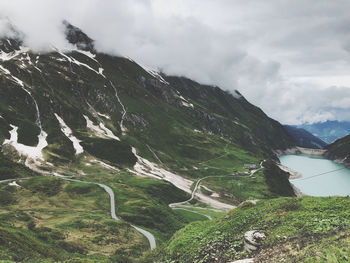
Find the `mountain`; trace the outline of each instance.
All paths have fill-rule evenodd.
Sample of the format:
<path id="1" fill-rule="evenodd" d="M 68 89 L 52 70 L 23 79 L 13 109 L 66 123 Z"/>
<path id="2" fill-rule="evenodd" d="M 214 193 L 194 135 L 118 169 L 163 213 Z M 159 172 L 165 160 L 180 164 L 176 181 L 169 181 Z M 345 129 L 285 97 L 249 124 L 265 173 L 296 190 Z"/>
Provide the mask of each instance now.
<path id="1" fill-rule="evenodd" d="M 350 167 L 350 157 L 349 159 L 350 153 L 350 135 L 340 139 L 329 145 L 324 148 L 327 150 L 325 154 L 326 157 L 328 158 L 344 164 L 348 167 Z"/>
<path id="2" fill-rule="evenodd" d="M 275 151 L 295 147 L 295 141 L 281 124 L 267 116 L 262 110 L 248 102 L 239 92 L 229 93 L 215 86 L 204 85 L 184 77 L 168 76 L 141 66 L 131 59 L 96 52 L 93 40 L 76 27 L 65 21 L 67 40 L 75 46 L 74 50 L 64 51 L 54 48 L 48 53 L 35 53 L 23 45 L 20 37 L 0 39 L 0 122 L 1 166 L 0 203 L 0 259 L 18 262 L 29 259 L 58 261 L 75 260 L 106 262 L 145 262 L 149 248 L 165 246 L 175 232 L 194 221 L 221 218 L 231 209 L 249 199 L 269 199 L 296 195 L 288 179 L 289 174 L 282 172 L 277 165 Z"/>
<path id="3" fill-rule="evenodd" d="M 289 134 L 293 137 L 297 144 L 297 146 L 304 147 L 304 148 L 321 149 L 327 145 L 325 142 L 313 135 L 304 129 L 295 127 L 290 125 L 284 125 Z"/>
<path id="4" fill-rule="evenodd" d="M 344 122 L 336 121 L 328 121 L 324 122 L 309 124 L 305 124 L 299 125 L 296 127 L 304 129 L 311 133 L 325 142 L 329 144 L 349 134 L 350 134 L 350 122 L 348 122 L 342 121 Z"/>

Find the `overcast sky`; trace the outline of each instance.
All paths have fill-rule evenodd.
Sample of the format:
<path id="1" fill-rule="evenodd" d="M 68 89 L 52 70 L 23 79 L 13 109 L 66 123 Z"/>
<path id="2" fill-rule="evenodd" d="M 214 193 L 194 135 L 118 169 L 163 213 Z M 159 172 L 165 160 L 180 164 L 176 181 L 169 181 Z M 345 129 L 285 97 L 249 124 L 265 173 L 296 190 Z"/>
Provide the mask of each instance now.
<path id="1" fill-rule="evenodd" d="M 64 37 L 61 22 L 64 18 L 81 28 L 91 37 L 96 40 L 96 46 L 99 51 L 117 55 L 127 56 L 141 63 L 161 70 L 168 74 L 182 75 L 203 83 L 217 85 L 226 90 L 232 91 L 238 89 L 249 101 L 263 109 L 267 114 L 283 123 L 292 124 L 330 120 L 350 120 L 350 0 L 272 0 L 268 1 L 252 0 L 84 0 L 0 0 L 0 13 L 2 17 L 8 17 L 26 36 L 25 43 L 36 50 L 45 50 L 50 43 L 60 48 L 69 48 Z M 7 31 L 0 22 L 0 35 Z"/>

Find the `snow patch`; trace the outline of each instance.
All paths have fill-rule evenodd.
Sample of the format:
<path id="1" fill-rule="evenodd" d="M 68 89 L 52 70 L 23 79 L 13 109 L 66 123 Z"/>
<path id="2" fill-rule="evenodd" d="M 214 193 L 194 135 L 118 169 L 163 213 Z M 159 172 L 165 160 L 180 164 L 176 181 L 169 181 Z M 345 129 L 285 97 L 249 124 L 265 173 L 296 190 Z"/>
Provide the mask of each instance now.
<path id="1" fill-rule="evenodd" d="M 72 131 L 66 124 L 60 116 L 55 113 L 54 114 L 56 118 L 59 122 L 61 129 L 61 130 L 65 135 L 73 144 L 73 146 L 75 150 L 75 154 L 77 155 L 83 153 L 84 151 L 83 147 L 80 144 L 81 140 L 77 139 L 73 134 Z"/>
<path id="2" fill-rule="evenodd" d="M 175 97 L 177 97 L 181 99 L 182 100 L 181 103 L 183 106 L 191 108 L 194 108 L 194 105 L 191 103 L 181 95 L 175 95 Z M 176 90 L 177 94 L 181 94 L 177 91 Z"/>
<path id="3" fill-rule="evenodd" d="M 136 149 L 132 146 L 132 153 L 136 156 L 137 160 L 136 164 L 133 166 L 134 170 L 128 170 L 137 175 L 142 176 L 146 176 L 167 181 L 171 183 L 178 188 L 188 193 L 192 194 L 192 198 L 195 196 L 198 200 L 211 206 L 215 208 L 228 210 L 234 208 L 234 206 L 227 204 L 221 202 L 213 199 L 201 193 L 193 193 L 191 189 L 192 181 L 184 178 L 180 176 L 161 168 L 157 165 L 138 155 Z M 184 203 L 182 202 L 178 203 L 174 203 L 177 204 Z"/>
<path id="4" fill-rule="evenodd" d="M 186 107 L 193 108 L 194 108 L 194 105 L 191 103 L 189 103 L 182 101 L 182 105 Z"/>
<path id="5" fill-rule="evenodd" d="M 18 127 L 14 125 L 9 125 L 13 128 L 10 132 L 10 139 L 6 139 L 3 143 L 3 146 L 7 144 L 13 146 L 17 151 L 20 155 L 23 155 L 34 160 L 41 159 L 39 160 L 44 160 L 42 153 L 42 151 L 48 144 L 46 140 L 47 136 L 47 133 L 42 130 L 38 136 L 38 143 L 36 147 L 24 145 L 25 144 L 18 143 Z"/>
<path id="6" fill-rule="evenodd" d="M 89 69 L 90 70 L 95 72 L 95 73 L 100 75 L 104 77 L 105 78 L 106 78 L 102 72 L 96 70 L 90 66 L 86 64 L 81 62 L 74 58 L 66 55 L 66 54 L 63 53 L 58 50 L 56 50 L 59 54 L 65 58 L 69 63 L 73 63 L 79 66 L 83 66 Z"/>
<path id="7" fill-rule="evenodd" d="M 108 115 L 97 112 L 98 115 L 105 118 L 109 120 L 111 119 L 109 115 L 108 117 Z"/>
<path id="8" fill-rule="evenodd" d="M 16 181 L 14 181 L 7 184 L 10 186 L 16 186 L 14 187 L 18 188 L 22 186 L 18 185 Z"/>
<path id="9" fill-rule="evenodd" d="M 109 138 L 120 141 L 120 139 L 116 136 L 115 136 L 111 130 L 106 127 L 105 126 L 103 123 L 99 123 L 99 125 L 94 125 L 92 121 L 90 120 L 88 116 L 84 115 L 83 115 L 85 119 L 87 124 L 87 128 L 91 130 L 95 133 L 96 136 L 104 138 Z"/>
<path id="10" fill-rule="evenodd" d="M 165 84 L 169 85 L 169 82 L 168 82 L 162 77 L 158 71 L 148 66 L 142 65 L 138 63 L 137 64 L 150 74 L 152 76 L 156 79 Z M 129 59 L 130 60 L 133 62 L 134 62 L 133 60 Z"/>
<path id="11" fill-rule="evenodd" d="M 191 193 L 191 189 L 192 181 L 189 180 L 182 177 L 157 166 L 157 165 L 138 155 L 136 149 L 132 146 L 132 151 L 135 156 L 136 156 L 137 160 L 136 164 L 134 166 L 134 170 L 138 175 L 152 177 L 158 179 L 162 179 L 171 183 L 180 189 L 188 193 Z"/>
<path id="12" fill-rule="evenodd" d="M 97 160 L 93 159 L 93 160 L 90 161 L 96 163 L 97 163 L 106 168 L 111 170 L 118 171 L 120 170 L 115 167 L 105 163 L 99 160 Z M 87 163 L 86 165 L 88 166 L 92 164 Z"/>
<path id="13" fill-rule="evenodd" d="M 104 131 L 105 131 L 106 137 L 120 141 L 120 139 L 116 136 L 115 136 L 113 132 L 109 129 L 101 122 L 99 125 L 100 128 Z"/>
<path id="14" fill-rule="evenodd" d="M 27 47 L 22 47 L 21 45 L 20 50 L 18 50 L 8 53 L 6 53 L 2 51 L 0 51 L 0 60 L 5 61 L 11 60 L 12 59 L 23 53 L 25 53 L 29 51 L 29 48 Z"/>
<path id="15" fill-rule="evenodd" d="M 5 74 L 11 75 L 10 71 L 5 68 L 1 65 L 0 64 L 0 68 L 4 73 L 5 71 Z"/>
<path id="16" fill-rule="evenodd" d="M 99 62 L 94 58 L 97 56 L 89 51 L 87 51 L 76 49 L 77 50 L 73 50 L 79 53 L 83 54 L 93 60 L 97 62 Z"/>

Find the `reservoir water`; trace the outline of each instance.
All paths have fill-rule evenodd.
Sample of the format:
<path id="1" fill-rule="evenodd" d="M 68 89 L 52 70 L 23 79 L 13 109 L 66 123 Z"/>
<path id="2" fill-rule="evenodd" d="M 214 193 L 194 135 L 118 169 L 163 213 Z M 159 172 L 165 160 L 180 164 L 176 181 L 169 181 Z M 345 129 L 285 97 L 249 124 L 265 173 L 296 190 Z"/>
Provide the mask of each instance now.
<path id="1" fill-rule="evenodd" d="M 336 195 L 343 196 L 350 195 L 350 170 L 345 168 L 344 165 L 336 163 L 321 156 L 313 155 L 285 155 L 280 157 L 280 163 L 302 174 L 303 178 L 291 180 L 291 182 L 305 194 L 313 196 L 332 196 Z"/>

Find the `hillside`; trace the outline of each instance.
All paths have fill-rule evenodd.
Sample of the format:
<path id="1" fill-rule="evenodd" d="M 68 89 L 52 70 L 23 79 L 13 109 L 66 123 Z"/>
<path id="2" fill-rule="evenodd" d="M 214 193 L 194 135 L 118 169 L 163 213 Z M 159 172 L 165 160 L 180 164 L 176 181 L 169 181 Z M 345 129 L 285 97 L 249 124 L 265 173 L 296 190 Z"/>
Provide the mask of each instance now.
<path id="1" fill-rule="evenodd" d="M 350 153 L 350 135 L 340 139 L 329 145 L 325 148 L 327 150 L 325 154 L 326 157 L 330 159 L 335 160 L 346 165 L 348 167 L 350 167 L 350 161 L 349 157 Z"/>
<path id="2" fill-rule="evenodd" d="M 304 129 L 295 127 L 290 125 L 284 125 L 289 134 L 293 137 L 296 142 L 297 146 L 304 147 L 304 148 L 321 149 L 327 145 L 325 142 L 313 135 Z"/>
<path id="3" fill-rule="evenodd" d="M 307 124 L 308 123 L 296 126 L 298 127 L 306 130 L 315 136 L 319 138 L 325 142 L 329 144 L 335 142 L 336 140 L 341 138 L 349 134 L 350 134 L 350 122 L 342 121 L 326 121 L 326 122 Z"/>
<path id="4" fill-rule="evenodd" d="M 211 262 L 229 262 L 244 258 L 250 258 L 249 262 L 347 262 L 349 257 L 350 227 L 350 215 L 348 209 L 350 199 L 345 197 L 324 198 L 312 197 L 305 197 L 301 198 L 281 198 L 253 203 L 247 202 L 238 208 L 232 211 L 226 216 L 213 221 L 195 222 L 178 231 L 169 242 L 153 256 L 162 262 L 180 262 L 184 263 Z M 250 246 L 244 244 L 243 239 L 251 230 L 256 230 L 261 238 L 250 239 Z M 251 251 L 246 251 L 243 247 L 249 247 Z M 253 249 L 253 242 L 256 250 Z"/>
<path id="5" fill-rule="evenodd" d="M 295 195 L 288 179 L 288 174 L 282 173 L 272 160 L 277 160 L 273 150 L 291 148 L 296 144 L 280 123 L 271 119 L 237 92 L 233 95 L 216 87 L 204 85 L 182 77 L 168 76 L 146 69 L 130 59 L 99 53 L 94 49 L 94 41 L 77 28 L 65 22 L 67 39 L 76 46 L 74 50 L 62 51 L 53 47 L 50 52 L 37 54 L 22 45 L 20 34 L 15 38 L 0 40 L 0 143 L 1 147 L 0 174 L 2 181 L 0 193 L 0 199 L 5 200 L 0 209 L 2 238 L 0 244 L 0 259 L 19 261 L 29 258 L 38 260 L 63 261 L 73 257 L 86 260 L 111 261 L 130 261 L 141 260 L 154 241 L 159 245 L 167 242 L 175 232 L 193 221 L 217 218 L 247 199 L 264 199 Z M 245 168 L 244 164 L 255 166 L 254 170 Z M 7 218 L 17 218 L 12 224 L 8 222 Z"/>

